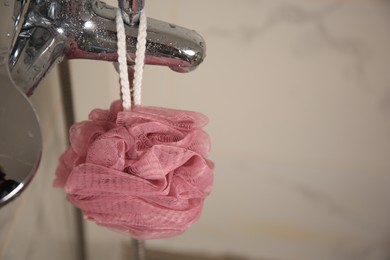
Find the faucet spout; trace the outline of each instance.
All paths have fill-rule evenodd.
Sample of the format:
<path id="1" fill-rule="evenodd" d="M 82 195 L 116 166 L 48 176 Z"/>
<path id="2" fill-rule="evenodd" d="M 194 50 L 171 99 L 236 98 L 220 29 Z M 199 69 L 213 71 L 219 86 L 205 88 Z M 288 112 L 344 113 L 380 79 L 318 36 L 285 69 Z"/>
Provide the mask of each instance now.
<path id="1" fill-rule="evenodd" d="M 117 61 L 117 42 L 115 18 L 117 9 L 98 0 L 67 1 L 57 0 L 50 0 L 46 1 L 24 1 L 26 10 L 20 31 L 16 36 L 12 49 L 9 63 L 11 74 L 17 86 L 26 94 L 30 95 L 39 82 L 51 68 L 65 57 L 71 59 L 87 59 L 113 61 Z M 203 60 L 206 54 L 206 46 L 203 38 L 194 31 L 168 23 L 148 18 L 146 53 L 145 64 L 167 66 L 178 72 L 189 72 L 196 68 Z M 128 65 L 132 66 L 134 62 L 138 29 L 135 9 L 138 13 L 144 2 L 139 0 L 128 1 L 119 1 L 125 13 L 133 14 L 129 23 L 125 23 L 125 27 L 128 55 Z M 126 8 L 130 8 L 128 13 Z"/>

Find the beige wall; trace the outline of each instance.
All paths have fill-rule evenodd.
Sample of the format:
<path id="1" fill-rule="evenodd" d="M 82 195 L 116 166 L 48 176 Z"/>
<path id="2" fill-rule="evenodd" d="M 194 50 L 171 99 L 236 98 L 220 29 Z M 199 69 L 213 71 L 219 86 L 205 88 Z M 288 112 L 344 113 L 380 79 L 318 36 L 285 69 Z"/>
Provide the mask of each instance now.
<path id="1" fill-rule="evenodd" d="M 177 250 L 188 250 L 212 253 L 234 253 L 255 258 L 267 256 L 273 259 L 347 260 L 384 260 L 390 258 L 390 207 L 388 200 L 390 193 L 390 22 L 390 3 L 386 1 L 306 1 L 302 0 L 226 1 L 200 1 L 148 0 L 146 9 L 149 16 L 197 30 L 207 40 L 208 56 L 199 69 L 189 74 L 178 74 L 166 68 L 146 67 L 143 101 L 145 105 L 155 105 L 200 111 L 209 116 L 211 121 L 207 129 L 213 140 L 212 158 L 216 164 L 214 192 L 207 202 L 201 221 L 182 236 L 172 239 L 148 242 L 148 246 Z M 118 95 L 117 77 L 111 64 L 86 61 L 72 61 L 72 68 L 77 120 L 84 120 L 91 109 L 98 107 L 106 108 Z M 88 223 L 90 259 L 119 259 L 122 246 L 129 239 Z"/>

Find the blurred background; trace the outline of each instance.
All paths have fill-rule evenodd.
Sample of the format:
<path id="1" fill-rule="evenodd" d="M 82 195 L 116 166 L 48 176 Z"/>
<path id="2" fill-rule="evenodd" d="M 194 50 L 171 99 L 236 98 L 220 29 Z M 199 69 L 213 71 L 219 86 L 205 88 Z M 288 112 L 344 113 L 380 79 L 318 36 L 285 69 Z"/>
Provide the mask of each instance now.
<path id="1" fill-rule="evenodd" d="M 189 1 L 169 0 L 146 0 L 147 16 L 197 30 L 207 42 L 207 58 L 196 71 L 186 74 L 179 74 L 163 67 L 146 66 L 143 87 L 143 104 L 199 111 L 211 118 L 207 129 L 213 144 L 211 158 L 216 164 L 214 189 L 207 201 L 200 221 L 181 236 L 171 239 L 148 241 L 147 248 L 163 252 L 201 255 L 223 259 L 324 260 L 390 260 L 390 0 L 240 0 Z M 80 245 L 72 206 L 66 201 L 63 191 L 51 187 L 58 158 L 65 148 L 67 132 L 60 88 L 59 70 L 54 69 L 37 90 L 32 99 L 40 115 L 44 138 L 44 152 L 39 172 L 31 185 L 12 207 L 17 207 L 6 227 L 0 230 L 0 259 L 75 259 Z M 70 65 L 70 77 L 76 121 L 84 120 L 93 108 L 108 108 L 111 102 L 119 97 L 118 77 L 111 63 L 91 61 L 71 60 Z M 116 260 L 129 259 L 130 238 L 84 221 L 86 254 L 90 260 Z M 117 1 L 106 1 L 115 6 Z"/>

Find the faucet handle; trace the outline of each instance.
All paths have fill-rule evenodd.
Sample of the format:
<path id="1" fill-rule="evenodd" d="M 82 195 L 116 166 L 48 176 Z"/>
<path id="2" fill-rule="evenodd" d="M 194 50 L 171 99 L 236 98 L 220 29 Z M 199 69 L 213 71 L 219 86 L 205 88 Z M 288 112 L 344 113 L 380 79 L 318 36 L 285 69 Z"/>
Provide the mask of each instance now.
<path id="1" fill-rule="evenodd" d="M 0 208 L 20 194 L 23 189 L 30 181 L 34 175 L 38 166 L 42 147 L 42 139 L 38 119 L 36 114 L 30 102 L 24 94 L 15 84 L 9 72 L 9 62 L 10 50 L 20 17 L 17 15 L 22 8 L 18 9 L 18 12 L 14 12 L 14 3 L 9 1 L 3 1 L 4 5 L 0 9 L 0 17 L 2 20 L 0 24 L 0 127 Z"/>

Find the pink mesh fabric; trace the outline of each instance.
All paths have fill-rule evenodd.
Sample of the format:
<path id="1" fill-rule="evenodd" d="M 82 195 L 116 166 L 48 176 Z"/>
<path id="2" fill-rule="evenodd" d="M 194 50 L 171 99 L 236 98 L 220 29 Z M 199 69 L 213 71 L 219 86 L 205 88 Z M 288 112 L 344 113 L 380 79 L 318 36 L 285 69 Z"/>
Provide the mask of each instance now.
<path id="1" fill-rule="evenodd" d="M 130 112 L 123 112 L 120 101 L 115 101 L 109 110 L 96 109 L 91 112 L 88 120 L 73 125 L 70 131 L 70 146 L 61 157 L 53 186 L 64 188 L 71 203 L 83 210 L 85 218 L 93 221 L 100 225 L 119 231 L 128 233 L 138 239 L 151 239 L 172 237 L 181 234 L 199 219 L 205 198 L 210 194 L 213 181 L 213 163 L 206 159 L 210 149 L 210 141 L 208 136 L 201 128 L 209 122 L 204 115 L 194 112 L 153 107 L 136 107 Z"/>

